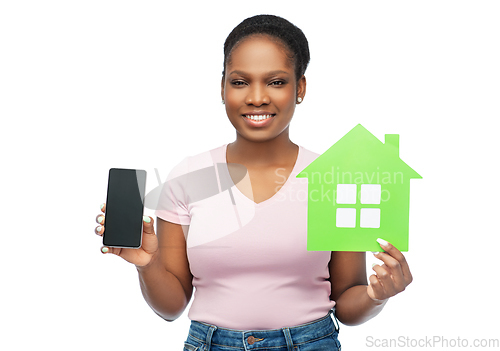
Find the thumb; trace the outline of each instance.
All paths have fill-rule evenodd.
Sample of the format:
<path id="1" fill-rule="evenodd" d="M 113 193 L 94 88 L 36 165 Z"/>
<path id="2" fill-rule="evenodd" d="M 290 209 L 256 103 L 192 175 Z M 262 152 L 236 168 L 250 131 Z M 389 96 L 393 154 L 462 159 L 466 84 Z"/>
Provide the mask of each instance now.
<path id="1" fill-rule="evenodd" d="M 155 235 L 154 228 L 154 220 L 149 216 L 143 216 L 143 233 L 147 235 Z"/>
<path id="2" fill-rule="evenodd" d="M 142 248 L 146 253 L 150 254 L 154 254 L 158 249 L 158 240 L 155 234 L 154 227 L 154 222 L 152 218 L 148 216 L 143 216 L 143 229 Z"/>

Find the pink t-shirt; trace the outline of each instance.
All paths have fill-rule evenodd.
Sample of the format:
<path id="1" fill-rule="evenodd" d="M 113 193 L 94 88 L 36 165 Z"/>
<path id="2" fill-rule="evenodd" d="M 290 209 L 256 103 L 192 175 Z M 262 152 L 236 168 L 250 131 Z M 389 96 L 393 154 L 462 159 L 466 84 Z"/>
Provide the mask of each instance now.
<path id="1" fill-rule="evenodd" d="M 187 158 L 172 170 L 163 188 L 156 214 L 159 218 L 178 224 L 190 224 L 187 239 L 187 252 L 195 289 L 193 301 L 188 315 L 190 319 L 232 329 L 248 330 L 253 329 L 273 329 L 303 324 L 325 316 L 336 303 L 330 300 L 331 287 L 328 267 L 331 251 L 307 251 L 307 179 L 294 177 L 319 155 L 300 146 L 297 160 L 289 177 L 282 176 L 284 184 L 274 196 L 258 204 L 241 193 L 229 176 L 225 145 Z M 250 184 L 247 174 L 240 182 Z"/>

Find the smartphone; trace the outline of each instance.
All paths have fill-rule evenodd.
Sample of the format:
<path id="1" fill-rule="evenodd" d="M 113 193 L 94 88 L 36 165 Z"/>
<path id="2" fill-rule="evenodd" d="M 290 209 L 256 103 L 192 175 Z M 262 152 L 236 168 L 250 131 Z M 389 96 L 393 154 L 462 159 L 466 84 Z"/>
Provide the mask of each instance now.
<path id="1" fill-rule="evenodd" d="M 146 183 L 146 171 L 137 169 L 110 168 L 109 172 L 104 226 L 103 241 L 103 245 L 111 247 L 134 248 L 140 248 L 142 243 L 142 233 L 145 191 Z"/>

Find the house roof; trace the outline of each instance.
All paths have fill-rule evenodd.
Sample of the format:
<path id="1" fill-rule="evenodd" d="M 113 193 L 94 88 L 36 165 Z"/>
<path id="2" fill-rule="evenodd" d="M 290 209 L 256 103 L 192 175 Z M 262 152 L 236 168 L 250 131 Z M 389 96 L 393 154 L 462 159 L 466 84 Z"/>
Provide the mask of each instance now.
<path id="1" fill-rule="evenodd" d="M 313 172 L 329 172 L 333 170 L 339 172 L 402 172 L 406 179 L 415 178 L 422 178 L 419 174 L 410 167 L 403 161 L 399 158 L 399 136 L 394 134 L 386 134 L 386 143 L 383 143 L 360 124 L 358 124 L 338 141 L 301 171 L 297 176 L 299 178 L 306 178 Z"/>

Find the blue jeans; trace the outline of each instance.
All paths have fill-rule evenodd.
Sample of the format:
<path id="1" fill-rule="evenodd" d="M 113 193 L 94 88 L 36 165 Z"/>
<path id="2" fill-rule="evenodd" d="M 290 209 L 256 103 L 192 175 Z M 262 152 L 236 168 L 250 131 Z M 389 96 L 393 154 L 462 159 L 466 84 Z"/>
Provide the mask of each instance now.
<path id="1" fill-rule="evenodd" d="M 269 351 L 332 351 L 341 350 L 341 346 L 337 338 L 339 329 L 333 308 L 326 316 L 317 320 L 297 326 L 270 330 L 238 330 L 223 328 L 208 324 L 192 320 L 188 337 L 184 345 L 184 351 L 248 351 L 252 350 Z M 337 323 L 334 323 L 330 315 L 332 315 Z"/>

